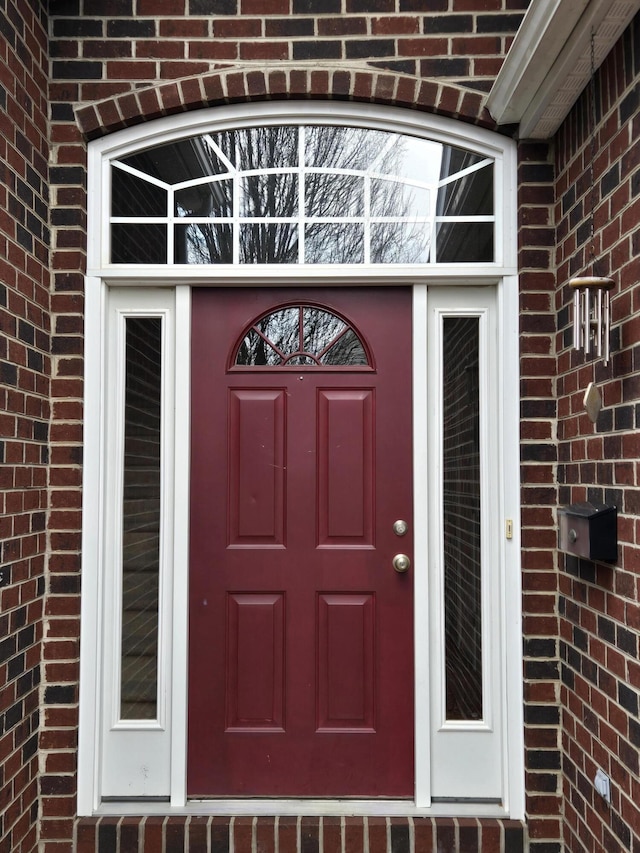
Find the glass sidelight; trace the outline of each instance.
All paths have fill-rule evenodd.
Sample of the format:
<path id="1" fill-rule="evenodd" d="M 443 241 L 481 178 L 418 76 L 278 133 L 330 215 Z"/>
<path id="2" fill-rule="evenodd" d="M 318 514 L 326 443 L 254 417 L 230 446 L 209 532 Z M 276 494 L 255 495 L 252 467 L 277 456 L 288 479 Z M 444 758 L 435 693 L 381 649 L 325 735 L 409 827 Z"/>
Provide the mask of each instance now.
<path id="1" fill-rule="evenodd" d="M 445 636 L 446 720 L 477 720 L 483 717 L 482 673 L 481 546 L 481 508 L 479 354 L 479 319 L 475 317 L 448 317 L 443 320 L 443 545 Z"/>
<path id="2" fill-rule="evenodd" d="M 120 719 L 125 720 L 143 719 L 150 720 L 157 717 L 159 585 L 161 489 L 161 400 L 162 320 L 157 317 L 127 317 L 125 323 L 126 332 L 122 535 L 122 566 Z"/>
<path id="3" fill-rule="evenodd" d="M 127 796 L 166 796 L 169 786 L 172 707 L 167 691 L 171 670 L 171 657 L 166 648 L 171 629 L 174 531 L 171 523 L 175 510 L 174 486 L 175 394 L 175 294 L 148 287 L 133 294 L 130 288 L 113 288 L 108 291 L 109 307 L 105 325 L 103 391 L 109 431 L 105 447 L 105 522 L 101 584 L 105 609 L 99 624 L 105 662 L 102 672 L 100 785 L 102 798 L 122 796 L 122 778 L 128 779 Z"/>

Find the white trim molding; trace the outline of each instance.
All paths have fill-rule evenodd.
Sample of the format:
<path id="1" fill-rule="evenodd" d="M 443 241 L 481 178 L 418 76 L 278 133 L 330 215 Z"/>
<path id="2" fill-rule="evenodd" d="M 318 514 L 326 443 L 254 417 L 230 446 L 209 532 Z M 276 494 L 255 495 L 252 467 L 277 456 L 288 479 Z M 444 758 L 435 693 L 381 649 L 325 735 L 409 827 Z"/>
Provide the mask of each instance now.
<path id="1" fill-rule="evenodd" d="M 591 36 L 594 36 L 594 69 L 598 68 L 640 8 L 640 0 L 532 0 L 507 56 L 488 97 L 487 108 L 498 124 L 519 124 L 519 137 L 545 139 L 553 136 L 591 77 Z"/>

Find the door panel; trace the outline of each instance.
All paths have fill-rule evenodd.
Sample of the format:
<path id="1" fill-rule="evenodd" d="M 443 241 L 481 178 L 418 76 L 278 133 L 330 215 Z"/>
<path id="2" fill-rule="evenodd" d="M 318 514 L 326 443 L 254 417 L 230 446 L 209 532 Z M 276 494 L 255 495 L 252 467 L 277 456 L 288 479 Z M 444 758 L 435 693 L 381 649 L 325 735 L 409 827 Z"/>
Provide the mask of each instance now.
<path id="1" fill-rule="evenodd" d="M 228 463 L 229 489 L 229 547 L 246 545 L 279 546 L 284 545 L 285 513 L 285 394 L 283 390 L 231 389 L 229 395 L 229 440 Z"/>
<path id="2" fill-rule="evenodd" d="M 374 431 L 374 398 L 372 389 L 320 390 L 318 394 L 318 473 L 317 477 L 319 546 L 324 547 L 349 545 L 363 547 L 373 547 L 374 493 L 372 480 L 374 469 L 373 449 Z"/>
<path id="3" fill-rule="evenodd" d="M 412 519 L 411 384 L 411 295 L 404 288 L 287 290 L 196 290 L 193 297 L 191 529 L 188 786 L 189 796 L 413 796 L 413 575 L 394 572 L 391 560 L 398 549 L 411 555 L 412 531 L 400 541 L 391 527 L 397 518 Z M 268 366 L 266 359 L 238 369 L 232 362 L 233 349 L 253 320 L 271 309 L 286 305 L 312 305 L 346 318 L 358 329 L 372 358 L 369 367 L 307 366 L 308 360 L 295 367 Z M 285 311 L 286 317 L 323 316 L 321 311 Z"/>
<path id="4" fill-rule="evenodd" d="M 284 616 L 285 610 L 284 595 L 280 594 L 228 594 L 227 599 L 227 698 L 226 731 L 248 731 L 254 729 L 284 731 Z"/>
<path id="5" fill-rule="evenodd" d="M 347 593 L 338 595 L 325 594 L 318 596 L 318 731 L 341 730 L 346 731 L 375 730 L 375 600 L 373 594 L 357 595 Z"/>

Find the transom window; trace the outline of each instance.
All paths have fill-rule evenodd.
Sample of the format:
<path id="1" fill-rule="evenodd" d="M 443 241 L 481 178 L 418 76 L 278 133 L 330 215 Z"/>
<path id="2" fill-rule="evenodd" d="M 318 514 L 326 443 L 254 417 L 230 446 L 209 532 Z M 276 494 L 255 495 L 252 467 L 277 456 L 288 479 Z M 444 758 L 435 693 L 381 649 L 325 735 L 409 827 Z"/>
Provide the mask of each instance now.
<path id="1" fill-rule="evenodd" d="M 372 264 L 377 265 L 494 262 L 494 160 L 472 151 L 405 134 L 347 126 L 295 126 L 283 125 L 246 128 L 207 133 L 152 147 L 112 162 L 111 227 L 111 262 L 115 264 L 243 265 L 254 264 Z"/>

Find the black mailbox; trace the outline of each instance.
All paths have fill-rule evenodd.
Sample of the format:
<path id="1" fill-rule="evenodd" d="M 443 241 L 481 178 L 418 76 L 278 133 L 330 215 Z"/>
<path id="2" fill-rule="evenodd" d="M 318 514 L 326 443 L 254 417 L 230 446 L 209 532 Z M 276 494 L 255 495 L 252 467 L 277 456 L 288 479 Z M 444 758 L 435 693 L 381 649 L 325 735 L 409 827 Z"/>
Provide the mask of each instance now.
<path id="1" fill-rule="evenodd" d="M 615 562 L 617 558 L 617 507 L 609 505 L 584 502 L 559 508 L 559 549 L 566 553 L 593 561 Z"/>

